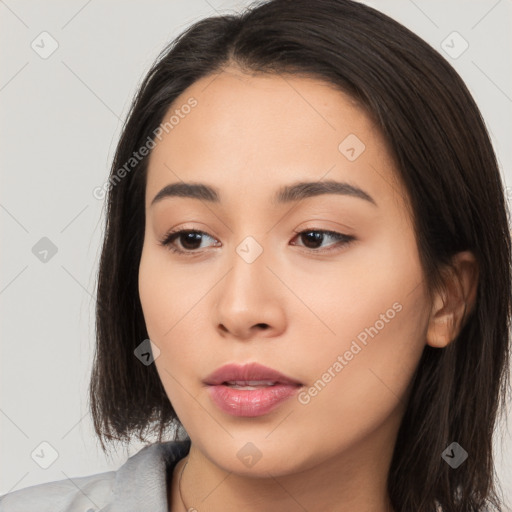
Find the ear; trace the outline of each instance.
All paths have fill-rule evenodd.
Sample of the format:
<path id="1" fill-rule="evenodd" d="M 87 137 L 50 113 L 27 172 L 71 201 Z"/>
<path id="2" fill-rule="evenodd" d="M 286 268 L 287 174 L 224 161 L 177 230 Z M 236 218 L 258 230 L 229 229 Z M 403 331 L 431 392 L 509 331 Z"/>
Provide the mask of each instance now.
<path id="1" fill-rule="evenodd" d="M 465 251 L 456 254 L 452 259 L 453 266 L 447 269 L 443 290 L 436 292 L 433 303 L 426 336 L 427 345 L 438 348 L 444 348 L 457 337 L 464 325 L 467 318 L 474 309 L 478 285 L 478 264 L 472 252 Z"/>

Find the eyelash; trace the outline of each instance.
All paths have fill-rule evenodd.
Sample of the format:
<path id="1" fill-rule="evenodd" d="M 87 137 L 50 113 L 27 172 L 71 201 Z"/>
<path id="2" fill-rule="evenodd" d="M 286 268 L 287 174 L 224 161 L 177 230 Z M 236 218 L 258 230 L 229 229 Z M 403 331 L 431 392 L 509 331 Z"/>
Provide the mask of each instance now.
<path id="1" fill-rule="evenodd" d="M 305 233 L 322 233 L 331 237 L 338 239 L 338 243 L 330 244 L 334 247 L 322 250 L 305 248 L 307 250 L 317 253 L 327 253 L 338 250 L 348 245 L 356 239 L 355 237 L 332 231 L 313 228 L 308 228 L 308 229 L 294 232 L 298 236 Z M 166 234 L 163 239 L 159 241 L 159 244 L 174 253 L 181 254 L 191 257 L 201 254 L 198 250 L 188 250 L 178 249 L 173 243 L 175 239 L 186 233 L 192 233 L 205 235 L 213 239 L 214 238 L 202 231 L 190 229 L 183 229 L 181 230 L 171 231 Z"/>

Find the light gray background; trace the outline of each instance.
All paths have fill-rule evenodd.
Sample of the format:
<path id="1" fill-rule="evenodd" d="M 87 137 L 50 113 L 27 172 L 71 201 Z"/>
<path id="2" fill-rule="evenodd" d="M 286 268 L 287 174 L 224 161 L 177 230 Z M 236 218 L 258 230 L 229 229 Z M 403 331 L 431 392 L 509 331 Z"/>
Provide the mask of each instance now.
<path id="1" fill-rule="evenodd" d="M 1 254 L 0 303 L 2 317 L 0 494 L 40 483 L 115 469 L 127 459 L 122 450 L 112 459 L 106 459 L 93 434 L 91 420 L 87 408 L 87 392 L 94 342 L 94 290 L 104 218 L 103 203 L 93 197 L 92 190 L 106 181 L 121 125 L 137 85 L 160 50 L 186 27 L 202 17 L 243 8 L 248 2 L 211 0 L 147 1 L 66 0 L 47 2 L 21 0 L 0 0 L 0 46 L 2 53 L 0 76 L 2 186 L 0 192 L 0 215 L 3 237 Z M 512 197 L 511 149 L 512 117 L 511 42 L 512 0 L 451 1 L 401 0 L 365 2 L 403 23 L 444 54 L 466 81 L 487 122 L 508 189 L 508 198 Z M 508 503 L 512 503 L 512 436 L 503 424 L 496 439 L 497 469 Z M 44 263 L 33 254 L 32 247 L 45 236 L 57 247 L 57 253 Z M 31 46 L 33 40 L 40 53 L 51 49 L 49 36 L 39 36 L 45 30 L 59 43 L 56 51 L 44 60 Z M 38 461 L 50 463 L 52 450 L 41 443 L 48 442 L 59 456 L 46 470 L 31 458 L 33 452 L 46 454 Z M 444 40 L 457 54 L 465 43 L 452 32 L 457 31 L 470 46 L 457 59 L 445 53 L 442 46 Z M 143 445 L 133 442 L 128 453 L 133 454 Z"/>

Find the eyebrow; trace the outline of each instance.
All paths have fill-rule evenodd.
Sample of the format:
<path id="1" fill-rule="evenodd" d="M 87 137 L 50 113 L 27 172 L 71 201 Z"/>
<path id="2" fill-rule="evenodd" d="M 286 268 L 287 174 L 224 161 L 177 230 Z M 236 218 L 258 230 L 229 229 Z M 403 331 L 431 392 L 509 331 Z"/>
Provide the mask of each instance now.
<path id="1" fill-rule="evenodd" d="M 366 192 L 357 186 L 344 182 L 340 182 L 332 180 L 324 180 L 326 181 L 308 182 L 298 182 L 281 187 L 273 197 L 271 201 L 271 205 L 277 205 L 299 200 L 324 194 L 335 194 L 354 197 L 364 200 L 376 206 L 378 205 L 373 198 Z M 217 203 L 221 202 L 219 190 L 215 187 L 200 183 L 189 183 L 181 182 L 167 185 L 159 191 L 153 199 L 150 206 L 152 206 L 165 198 L 174 197 L 184 197 L 198 199 L 213 203 Z"/>

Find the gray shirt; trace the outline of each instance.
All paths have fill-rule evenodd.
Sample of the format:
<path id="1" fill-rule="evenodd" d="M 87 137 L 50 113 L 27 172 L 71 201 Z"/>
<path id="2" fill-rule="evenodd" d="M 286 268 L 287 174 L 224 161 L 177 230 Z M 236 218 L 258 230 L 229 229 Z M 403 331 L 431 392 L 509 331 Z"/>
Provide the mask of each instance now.
<path id="1" fill-rule="evenodd" d="M 146 446 L 133 455 L 117 470 L 36 485 L 8 493 L 0 497 L 0 512 L 168 512 L 170 508 L 167 499 L 167 482 L 177 462 L 187 454 L 190 448 L 190 440 L 156 443 Z"/>

